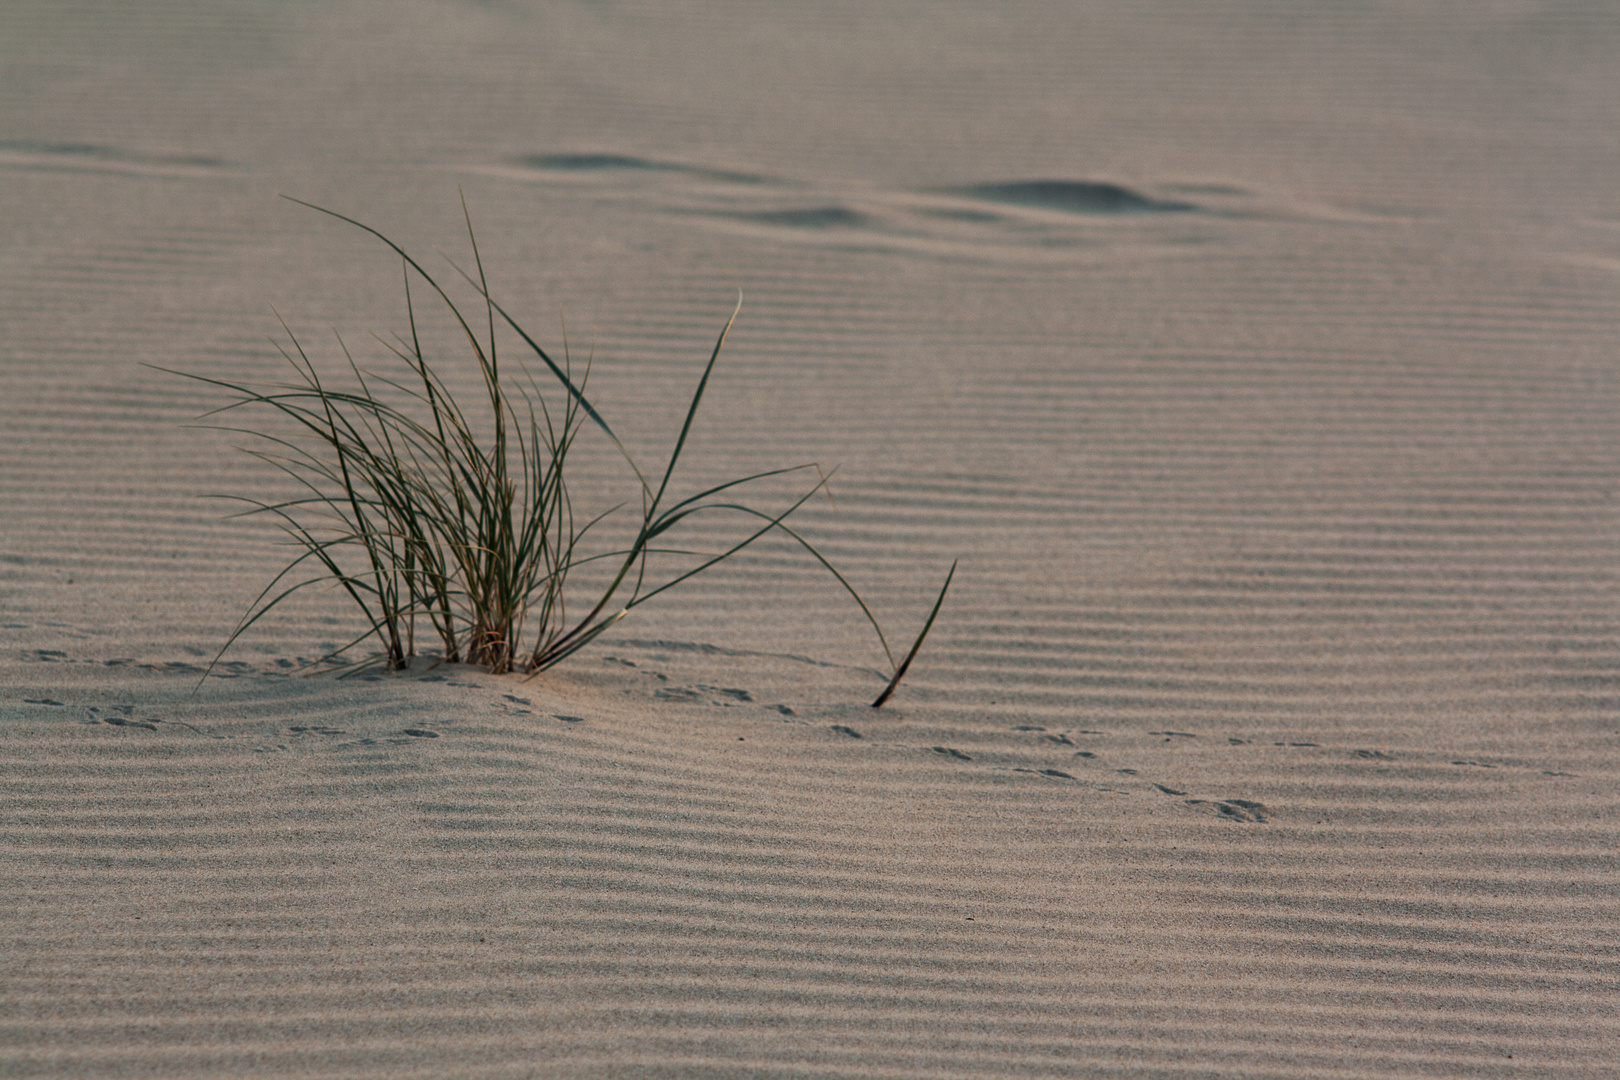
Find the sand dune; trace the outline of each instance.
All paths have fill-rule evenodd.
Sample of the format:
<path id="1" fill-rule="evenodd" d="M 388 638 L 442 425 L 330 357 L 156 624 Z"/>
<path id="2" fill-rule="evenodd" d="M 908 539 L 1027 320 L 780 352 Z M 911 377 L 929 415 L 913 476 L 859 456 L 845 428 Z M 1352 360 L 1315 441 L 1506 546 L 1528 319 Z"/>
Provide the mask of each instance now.
<path id="1" fill-rule="evenodd" d="M 855 5 L 10 4 L 0 63 L 0 734 L 0 1076 L 1612 1076 L 1620 1065 L 1620 717 L 1615 514 L 1619 225 L 1613 206 L 1620 22 L 1608 7 L 1072 5 Z M 872 711 L 882 652 L 845 596 L 786 543 L 763 542 L 533 682 L 419 659 L 401 676 L 305 677 L 300 668 L 359 631 L 341 595 L 315 592 L 268 617 L 201 676 L 287 549 L 209 494 L 272 498 L 285 489 L 226 434 L 184 427 L 221 398 L 156 366 L 256 382 L 278 378 L 273 305 L 323 363 L 402 326 L 397 264 L 365 237 L 275 197 L 284 192 L 360 216 L 420 252 L 461 252 L 460 185 L 499 293 L 550 345 L 592 358 L 591 393 L 639 455 L 659 457 L 740 287 L 744 298 L 680 484 L 804 461 L 840 470 L 798 519 L 906 638 L 953 558 L 962 568 L 933 637 L 893 703 Z M 575 485 L 584 510 L 634 496 L 611 448 L 583 444 Z"/>

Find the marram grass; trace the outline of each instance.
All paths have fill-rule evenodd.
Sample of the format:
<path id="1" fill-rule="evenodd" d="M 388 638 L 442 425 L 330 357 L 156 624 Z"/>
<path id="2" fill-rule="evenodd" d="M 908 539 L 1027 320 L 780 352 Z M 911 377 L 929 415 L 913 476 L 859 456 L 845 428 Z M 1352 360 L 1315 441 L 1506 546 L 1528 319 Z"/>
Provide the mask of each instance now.
<path id="1" fill-rule="evenodd" d="M 737 309 L 721 330 L 688 405 L 684 423 L 661 473 L 645 473 L 586 395 L 588 367 L 576 377 L 566 351 L 559 365 L 492 295 L 464 202 L 473 271 L 449 263 L 478 298 L 472 316 L 413 257 L 379 231 L 331 210 L 292 200 L 361 229 L 389 247 L 401 259 L 408 330 L 385 344 L 400 365 L 392 375 L 365 371 L 342 346 L 350 380 L 342 387 L 327 381 L 283 320 L 289 347 L 277 346 L 295 373 L 294 381 L 258 388 L 176 371 L 232 392 L 236 398 L 209 416 L 252 407 L 291 422 L 285 435 L 256 428 L 225 427 L 258 440 L 248 452 L 294 479 L 298 495 L 274 504 L 253 500 L 244 514 L 268 514 L 292 539 L 301 552 L 264 588 L 222 648 L 220 655 L 279 603 L 308 586 L 327 582 L 341 588 L 363 613 L 366 629 L 327 660 L 375 636 L 383 650 L 372 662 L 403 670 L 415 652 L 418 627 L 439 640 L 444 661 L 480 664 L 497 674 L 521 670 L 533 676 L 571 656 L 647 601 L 739 552 L 773 530 L 789 536 L 849 594 L 875 630 L 891 673 L 873 708 L 887 701 L 913 662 L 939 612 L 956 570 L 954 564 L 908 654 L 897 661 L 878 621 L 846 577 L 786 519 L 827 484 L 825 475 L 782 510 L 765 511 L 738 499 L 756 481 L 817 467 L 804 464 L 754 473 L 677 498 L 670 486 Z M 589 427 L 609 439 L 633 472 L 641 518 L 629 546 L 587 554 L 582 543 L 607 514 L 585 522 L 575 518 L 566 469 L 576 439 Z M 433 296 L 453 320 L 482 379 L 478 402 L 459 402 L 428 360 L 418 330 L 413 281 Z M 650 577 L 649 556 L 677 551 L 675 534 L 694 513 L 734 514 L 749 523 L 738 541 L 659 582 Z M 606 583 L 582 602 L 571 600 L 570 571 L 586 563 L 607 563 Z M 522 344 L 517 362 L 503 370 L 498 326 Z M 541 362 L 557 389 L 548 397 L 525 362 L 526 355 Z"/>

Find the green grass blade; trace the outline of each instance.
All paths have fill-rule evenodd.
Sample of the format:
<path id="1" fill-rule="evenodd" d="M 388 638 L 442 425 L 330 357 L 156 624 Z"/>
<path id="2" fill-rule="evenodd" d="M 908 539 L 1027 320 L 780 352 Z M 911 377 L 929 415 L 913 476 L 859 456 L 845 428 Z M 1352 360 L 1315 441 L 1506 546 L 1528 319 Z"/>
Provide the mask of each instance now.
<path id="1" fill-rule="evenodd" d="M 959 560 L 954 561 L 934 606 L 927 620 L 907 656 L 898 667 L 889 683 L 871 706 L 875 709 L 881 707 L 891 696 L 908 670 L 919 651 L 938 615 L 957 568 Z"/>
<path id="2" fill-rule="evenodd" d="M 726 338 L 740 311 L 743 297 L 739 291 L 737 305 L 719 335 L 690 403 L 679 437 L 669 459 L 662 482 L 647 511 L 649 517 L 655 514 L 681 456 L 708 383 Z"/>

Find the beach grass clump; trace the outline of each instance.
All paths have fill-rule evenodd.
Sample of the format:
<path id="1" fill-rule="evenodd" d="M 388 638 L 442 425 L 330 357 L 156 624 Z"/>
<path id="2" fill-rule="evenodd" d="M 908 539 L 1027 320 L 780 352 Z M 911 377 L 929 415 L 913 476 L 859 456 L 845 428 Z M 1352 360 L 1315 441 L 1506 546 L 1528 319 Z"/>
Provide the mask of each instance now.
<path id="1" fill-rule="evenodd" d="M 738 307 L 721 330 L 688 404 L 683 425 L 663 469 L 646 473 L 586 395 L 590 367 L 575 373 L 566 345 L 559 364 L 492 295 L 464 200 L 472 269 L 445 259 L 476 297 L 476 306 L 460 303 L 415 259 L 381 232 L 334 211 L 293 200 L 363 230 L 387 246 L 402 262 L 407 330 L 383 342 L 399 366 L 388 374 L 362 369 L 339 337 L 348 379 L 328 381 L 284 320 L 287 345 L 276 344 L 295 374 L 293 381 L 258 387 L 175 371 L 232 392 L 235 398 L 208 416 L 254 407 L 290 422 L 273 429 L 210 424 L 257 440 L 245 450 L 294 479 L 297 495 L 274 503 L 250 499 L 244 514 L 274 517 L 300 552 L 261 592 L 218 654 L 294 593 L 323 582 L 341 588 L 363 613 L 365 630 L 323 659 L 331 662 L 373 636 L 382 652 L 359 665 L 405 669 L 415 652 L 418 625 L 439 642 L 443 661 L 480 664 L 493 673 L 543 672 L 589 644 L 640 605 L 734 555 L 774 530 L 791 538 L 847 591 L 875 631 L 888 663 L 888 684 L 872 706 L 881 707 L 902 680 L 937 617 L 956 569 L 954 564 L 908 654 L 897 660 L 877 619 L 846 576 L 785 519 L 826 486 L 828 476 L 812 463 L 751 473 L 677 498 L 670 487 Z M 577 439 L 588 429 L 605 436 L 629 466 L 637 490 L 623 506 L 639 503 L 640 515 L 628 544 L 589 553 L 582 544 L 613 510 L 584 521 L 575 516 L 567 468 Z M 463 404 L 430 362 L 418 326 L 417 293 L 425 291 L 448 314 L 482 383 L 476 404 Z M 739 538 L 716 551 L 692 552 L 673 535 L 696 514 L 736 515 L 748 523 Z M 741 489 L 769 478 L 813 469 L 818 479 L 784 508 L 768 512 L 741 500 Z M 569 585 L 570 573 L 589 562 L 607 567 L 581 602 Z M 686 555 L 691 564 L 663 580 L 653 580 L 650 557 Z M 502 337 L 522 345 L 513 364 L 499 352 Z"/>

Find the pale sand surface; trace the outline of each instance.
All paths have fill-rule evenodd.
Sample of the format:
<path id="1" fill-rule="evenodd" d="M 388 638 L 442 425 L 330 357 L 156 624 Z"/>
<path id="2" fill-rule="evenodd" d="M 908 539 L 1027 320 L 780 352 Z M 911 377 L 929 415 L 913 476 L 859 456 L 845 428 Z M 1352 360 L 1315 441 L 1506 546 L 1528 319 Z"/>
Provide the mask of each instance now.
<path id="1" fill-rule="evenodd" d="M 970 4 L 11 3 L 0 51 L 0 1076 L 718 1076 L 1607 1077 L 1620 1073 L 1620 642 L 1616 567 L 1620 478 L 1620 16 L 1612 5 L 1508 3 Z M 565 668 L 531 683 L 451 666 L 345 682 L 293 672 L 357 630 L 340 596 L 312 595 L 264 620 L 193 695 L 201 670 L 285 554 L 263 523 L 227 521 L 209 492 L 272 498 L 287 491 L 222 435 L 181 427 L 221 399 L 142 363 L 255 381 L 276 378 L 274 303 L 323 361 L 403 325 L 396 266 L 362 237 L 276 198 L 284 192 L 360 216 L 420 251 L 463 251 L 455 187 L 465 189 L 498 290 L 549 344 L 594 353 L 593 394 L 640 453 L 657 458 L 739 286 L 747 295 L 681 484 L 804 460 L 842 468 L 802 519 L 906 638 L 953 557 L 963 566 L 936 633 L 892 706 L 871 711 L 879 653 L 844 598 L 780 543 L 642 610 Z M 603 508 L 634 493 L 614 456 L 593 445 L 577 464 L 581 503 Z"/>

